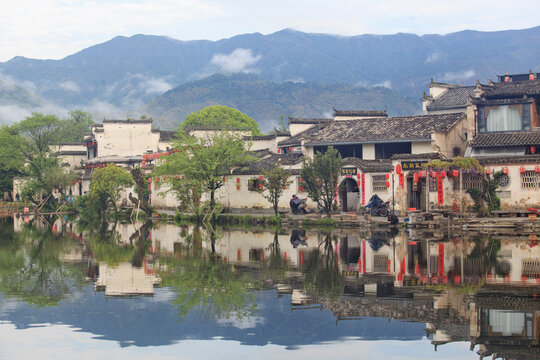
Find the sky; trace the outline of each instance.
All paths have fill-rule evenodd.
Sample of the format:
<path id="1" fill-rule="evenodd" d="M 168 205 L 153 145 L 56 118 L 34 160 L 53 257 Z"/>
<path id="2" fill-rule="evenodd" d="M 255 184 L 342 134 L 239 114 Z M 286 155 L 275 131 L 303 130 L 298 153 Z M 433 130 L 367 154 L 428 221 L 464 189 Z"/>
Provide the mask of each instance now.
<path id="1" fill-rule="evenodd" d="M 16 56 L 41 59 L 60 59 L 90 46 L 104 42 L 118 35 L 129 36 L 136 34 L 162 35 L 181 40 L 216 40 L 240 34 L 257 32 L 267 34 L 288 28 L 306 32 L 324 33 L 348 36 L 366 34 L 392 34 L 400 32 L 419 34 L 444 34 L 464 30 L 491 31 L 528 28 L 540 25 L 537 15 L 539 7 L 538 0 L 475 0 L 430 0 L 270 0 L 81 0 L 0 0 L 0 63 Z"/>

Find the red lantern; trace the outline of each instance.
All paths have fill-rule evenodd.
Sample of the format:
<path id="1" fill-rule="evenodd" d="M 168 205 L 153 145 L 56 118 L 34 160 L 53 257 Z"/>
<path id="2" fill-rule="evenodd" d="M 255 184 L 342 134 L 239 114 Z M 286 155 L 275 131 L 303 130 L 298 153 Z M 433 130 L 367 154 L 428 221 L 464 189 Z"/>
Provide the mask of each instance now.
<path id="1" fill-rule="evenodd" d="M 279 154 L 281 153 L 281 149 L 278 148 L 277 151 L 278 155 Z"/>
<path id="2" fill-rule="evenodd" d="M 397 164 L 396 167 L 395 172 L 396 170 L 396 174 L 400 175 L 402 172 L 402 168 L 400 164 Z"/>
<path id="3" fill-rule="evenodd" d="M 259 182 L 258 186 L 261 190 L 262 188 L 262 184 L 260 183 Z"/>
<path id="4" fill-rule="evenodd" d="M 238 183 L 236 185 L 237 190 L 240 190 L 241 185 Z"/>
<path id="5" fill-rule="evenodd" d="M 525 173 L 525 168 L 524 167 L 520 167 L 520 172 L 521 174 Z"/>
<path id="6" fill-rule="evenodd" d="M 289 152 L 291 152 L 292 151 L 292 147 L 289 147 Z"/>
<path id="7" fill-rule="evenodd" d="M 540 166 L 535 166 L 535 173 L 540 173 Z"/>
<path id="8" fill-rule="evenodd" d="M 388 181 L 386 181 L 386 187 L 389 188 L 390 186 L 390 182 Z"/>
<path id="9" fill-rule="evenodd" d="M 299 191 L 303 191 L 303 190 L 301 186 L 299 186 Z"/>
<path id="10" fill-rule="evenodd" d="M 503 167 L 503 172 L 504 174 L 508 174 L 509 170 L 506 166 L 504 169 Z"/>
<path id="11" fill-rule="evenodd" d="M 302 182 L 303 181 L 302 178 L 299 178 L 299 182 Z"/>
<path id="12" fill-rule="evenodd" d="M 236 181 L 238 183 L 240 183 L 240 178 L 237 178 Z"/>
<path id="13" fill-rule="evenodd" d="M 420 177 L 425 178 L 427 174 L 427 172 L 425 171 L 420 171 L 418 172 L 419 176 Z"/>
<path id="14" fill-rule="evenodd" d="M 361 185 L 361 181 L 359 180 L 357 180 L 357 186 L 360 186 Z"/>
<path id="15" fill-rule="evenodd" d="M 390 176 L 389 176 L 388 172 L 386 175 L 385 173 L 385 179 L 388 180 Z"/>
<path id="16" fill-rule="evenodd" d="M 261 174 L 259 177 L 259 181 L 262 181 L 263 180 L 263 176 Z"/>
<path id="17" fill-rule="evenodd" d="M 535 146 L 531 146 L 530 149 L 531 154 L 535 154 L 536 152 L 536 147 Z"/>
<path id="18" fill-rule="evenodd" d="M 490 168 L 486 168 L 485 171 L 486 174 L 489 175 L 491 174 L 491 169 Z"/>
<path id="19" fill-rule="evenodd" d="M 460 175 L 459 174 L 458 170 L 452 170 L 452 175 L 455 179 L 456 178 Z"/>
<path id="20" fill-rule="evenodd" d="M 416 184 L 418 181 L 418 173 L 414 173 L 413 176 L 413 180 Z"/>

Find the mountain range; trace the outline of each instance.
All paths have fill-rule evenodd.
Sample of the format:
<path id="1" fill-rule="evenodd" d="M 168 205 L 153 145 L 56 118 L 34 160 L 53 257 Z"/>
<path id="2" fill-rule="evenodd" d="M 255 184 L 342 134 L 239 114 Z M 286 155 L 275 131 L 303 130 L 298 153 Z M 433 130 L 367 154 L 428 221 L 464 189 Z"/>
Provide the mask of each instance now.
<path id="1" fill-rule="evenodd" d="M 489 32 L 465 31 L 443 35 L 416 35 L 412 34 L 341 36 L 305 33 L 288 29 L 267 35 L 257 33 L 240 35 L 217 41 L 181 41 L 162 36 L 138 35 L 130 37 L 116 37 L 107 42 L 90 47 L 59 60 L 42 60 L 17 57 L 0 64 L 0 78 L 30 90 L 46 101 L 66 109 L 83 108 L 110 117 L 146 112 L 156 117 L 159 126 L 168 126 L 182 119 L 184 115 L 205 105 L 218 102 L 237 107 L 256 119 L 261 117 L 261 112 L 275 118 L 279 114 L 299 116 L 321 116 L 332 111 L 332 106 L 343 109 L 389 109 L 389 112 L 403 115 L 419 111 L 419 99 L 431 77 L 443 82 L 470 84 L 476 79 L 484 81 L 503 73 L 520 73 L 540 70 L 540 27 L 530 29 Z M 239 73 L 251 75 L 243 78 L 233 75 Z M 294 96 L 298 91 L 312 94 Z M 349 92 L 340 97 L 339 89 Z M 224 74 L 229 76 L 218 77 L 213 74 Z M 395 99 L 396 107 L 388 103 Z M 373 102 L 359 100 L 373 98 Z M 282 96 L 270 95 L 274 91 Z"/>

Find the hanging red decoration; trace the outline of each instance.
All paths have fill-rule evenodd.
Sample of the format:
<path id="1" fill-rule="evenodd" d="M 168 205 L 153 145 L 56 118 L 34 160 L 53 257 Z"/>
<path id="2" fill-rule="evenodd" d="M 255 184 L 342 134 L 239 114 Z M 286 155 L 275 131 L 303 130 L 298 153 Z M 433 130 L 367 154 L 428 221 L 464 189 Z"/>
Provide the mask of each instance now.
<path id="1" fill-rule="evenodd" d="M 490 168 L 486 168 L 485 171 L 486 174 L 489 175 L 491 174 L 491 169 Z"/>
<path id="2" fill-rule="evenodd" d="M 237 178 L 236 181 L 236 183 L 240 183 L 240 178 Z"/>
<path id="3" fill-rule="evenodd" d="M 388 180 L 389 180 L 390 176 L 388 173 L 386 174 L 385 175 L 385 179 Z"/>
<path id="4" fill-rule="evenodd" d="M 427 176 L 427 172 L 423 170 L 418 172 L 419 177 L 425 178 Z"/>
<path id="5" fill-rule="evenodd" d="M 390 182 L 388 181 L 386 181 L 386 187 L 389 188 L 390 186 Z"/>
<path id="6" fill-rule="evenodd" d="M 278 155 L 279 154 L 281 153 L 281 149 L 278 148 L 277 151 Z"/>
<path id="7" fill-rule="evenodd" d="M 520 167 L 520 172 L 521 174 L 525 173 L 525 168 L 524 167 Z"/>
<path id="8" fill-rule="evenodd" d="M 396 173 L 396 174 L 400 175 L 402 172 L 402 168 L 400 164 L 397 164 L 395 169 Z"/>
<path id="9" fill-rule="evenodd" d="M 418 181 L 418 173 L 414 173 L 413 176 L 413 182 L 417 183 Z"/>
<path id="10" fill-rule="evenodd" d="M 535 166 L 535 173 L 540 173 L 540 166 Z"/>
<path id="11" fill-rule="evenodd" d="M 503 167 L 503 172 L 504 174 L 508 174 L 509 170 L 506 166 L 504 169 Z"/>
<path id="12" fill-rule="evenodd" d="M 440 176 L 443 178 L 445 178 L 447 175 L 446 171 L 441 171 Z"/>
<path id="13" fill-rule="evenodd" d="M 263 176 L 261 174 L 259 177 L 259 181 L 262 181 L 263 180 Z"/>
<path id="14" fill-rule="evenodd" d="M 459 174 L 458 170 L 452 170 L 452 175 L 455 179 L 456 178 L 460 175 Z"/>

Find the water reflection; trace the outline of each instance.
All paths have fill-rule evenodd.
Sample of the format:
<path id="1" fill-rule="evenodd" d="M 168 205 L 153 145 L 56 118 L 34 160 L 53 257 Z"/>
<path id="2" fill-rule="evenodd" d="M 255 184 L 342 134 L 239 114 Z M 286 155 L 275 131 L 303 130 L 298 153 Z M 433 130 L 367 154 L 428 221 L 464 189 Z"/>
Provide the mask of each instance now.
<path id="1" fill-rule="evenodd" d="M 264 345 L 270 342 L 290 348 L 352 338 L 385 341 L 395 339 L 411 341 L 429 337 L 433 349 L 444 351 L 448 343 L 465 341 L 481 356 L 536 358 L 540 355 L 540 303 L 537 299 L 540 281 L 540 253 L 535 236 L 521 237 L 497 234 L 488 235 L 466 232 L 373 229 L 369 230 L 344 229 L 329 231 L 294 229 L 270 231 L 248 231 L 240 229 L 210 231 L 192 226 L 177 227 L 171 224 L 112 224 L 104 228 L 77 232 L 74 225 L 59 219 L 50 225 L 34 219 L 27 224 L 16 218 L 1 226 L 0 255 L 0 290 L 5 298 L 13 297 L 27 304 L 60 306 L 63 310 L 34 313 L 27 309 L 4 313 L 1 319 L 28 326 L 37 319 L 45 323 L 66 323 L 127 345 L 165 345 L 183 339 L 211 339 L 217 336 L 250 344 Z M 98 319 L 76 317 L 79 306 Z M 136 333 L 139 326 L 154 330 L 154 335 Z M 149 297 L 124 298 L 135 295 L 153 295 Z M 89 289 L 105 296 L 89 295 Z"/>

